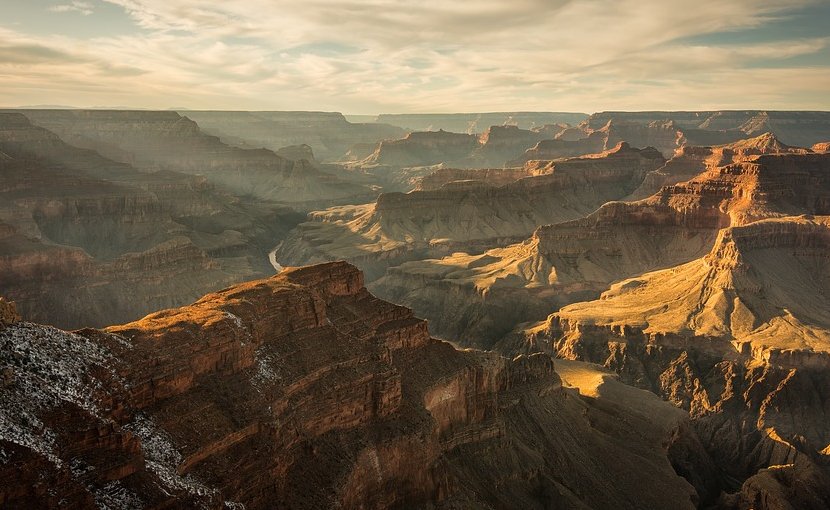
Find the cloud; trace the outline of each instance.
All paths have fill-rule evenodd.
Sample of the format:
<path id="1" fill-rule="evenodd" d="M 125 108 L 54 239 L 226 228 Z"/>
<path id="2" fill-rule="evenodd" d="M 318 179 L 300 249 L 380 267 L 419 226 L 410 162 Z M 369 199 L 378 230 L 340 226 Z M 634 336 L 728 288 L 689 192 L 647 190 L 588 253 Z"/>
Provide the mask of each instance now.
<path id="1" fill-rule="evenodd" d="M 79 104 L 109 103 L 162 108 L 174 103 L 192 108 L 325 109 L 369 113 L 381 111 L 572 110 L 727 107 L 829 108 L 829 99 L 819 91 L 827 89 L 830 66 L 794 66 L 790 59 L 829 51 L 829 37 L 802 38 L 795 34 L 776 34 L 775 41 L 738 45 L 706 43 L 706 34 L 766 29 L 799 8 L 815 5 L 815 0 L 793 0 L 784 5 L 778 0 L 699 0 L 691 10 L 685 0 L 480 0 L 474 3 L 427 0 L 412 2 L 397 0 L 240 0 L 211 4 L 198 0 L 105 0 L 119 7 L 142 31 L 118 37 L 67 38 L 58 36 L 31 38 L 18 26 L 0 48 L 0 86 L 13 88 L 19 103 L 45 102 L 31 96 L 44 88 L 24 92 L 23 82 L 49 89 L 49 100 Z M 66 5 L 92 11 L 91 3 L 74 1 Z M 16 52 L 13 48 L 34 45 L 40 49 Z M 51 74 L 54 83 L 46 86 L 40 77 Z M 3 66 L 13 66 L 14 72 L 4 72 Z"/>
<path id="2" fill-rule="evenodd" d="M 53 12 L 63 13 L 70 12 L 77 12 L 85 16 L 91 15 L 94 11 L 93 6 L 90 2 L 77 0 L 74 0 L 69 3 L 59 4 L 49 7 L 49 10 Z"/>

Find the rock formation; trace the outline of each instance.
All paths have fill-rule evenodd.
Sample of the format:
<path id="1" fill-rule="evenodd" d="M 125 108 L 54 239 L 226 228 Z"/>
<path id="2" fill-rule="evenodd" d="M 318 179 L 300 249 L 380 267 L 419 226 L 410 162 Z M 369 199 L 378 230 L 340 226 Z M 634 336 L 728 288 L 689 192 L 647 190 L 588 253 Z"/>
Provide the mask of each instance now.
<path id="1" fill-rule="evenodd" d="M 682 131 L 691 145 L 711 145 L 729 143 L 740 139 L 754 137 L 769 131 L 784 143 L 807 148 L 816 143 L 830 139 L 830 112 L 790 111 L 716 111 L 682 112 L 651 111 L 653 112 L 603 112 L 592 114 L 586 122 L 588 129 L 599 130 L 611 120 L 644 123 L 671 121 Z"/>
<path id="2" fill-rule="evenodd" d="M 382 275 L 386 268 L 404 261 L 451 253 L 461 248 L 482 250 L 522 239 L 534 231 L 537 225 L 576 218 L 589 213 L 606 201 L 620 198 L 637 188 L 646 173 L 662 165 L 665 161 L 655 149 L 637 150 L 622 143 L 613 150 L 591 157 L 571 159 L 550 164 L 542 174 L 524 178 L 498 187 L 467 181 L 452 182 L 435 190 L 381 194 L 376 203 L 363 206 L 334 208 L 309 215 L 312 221 L 301 224 L 278 251 L 278 259 L 288 264 L 298 264 L 331 260 L 347 260 L 359 266 L 371 281 Z"/>
<path id="3" fill-rule="evenodd" d="M 256 112 L 199 111 L 186 110 L 178 113 L 195 121 L 206 133 L 220 137 L 226 143 L 247 148 L 264 148 L 276 151 L 286 146 L 307 144 L 325 161 L 338 160 L 355 144 L 369 144 L 373 146 L 381 140 L 399 138 L 407 132 L 399 127 L 382 123 L 349 123 L 342 114 L 331 112 Z"/>
<path id="4" fill-rule="evenodd" d="M 0 330 L 0 396 L 0 504 L 8 508 L 126 508 L 169 507 L 238 508 L 520 508 L 693 508 L 698 496 L 692 486 L 674 472 L 673 464 L 706 466 L 706 458 L 685 413 L 616 383 L 593 368 L 568 364 L 568 384 L 579 390 L 564 389 L 550 356 L 538 354 L 507 359 L 491 353 L 460 351 L 429 336 L 426 325 L 407 309 L 377 300 L 363 288 L 361 275 L 353 266 L 337 263 L 287 270 L 271 279 L 251 282 L 208 295 L 190 306 L 152 314 L 137 322 L 100 330 L 68 332 L 23 321 Z"/>
<path id="5" fill-rule="evenodd" d="M 479 146 L 478 138 L 473 135 L 442 131 L 412 132 L 401 139 L 395 140 L 388 140 L 380 142 L 375 151 L 363 164 L 375 164 L 400 167 L 425 166 L 458 160 L 466 157 Z"/>
<path id="6" fill-rule="evenodd" d="M 830 158 L 780 146 L 781 154 L 736 157 L 740 150 L 734 148 L 703 151 L 719 161 L 724 153 L 742 162 L 714 166 L 687 182 L 669 186 L 645 200 L 630 203 L 610 202 L 584 218 L 538 227 L 530 238 L 520 243 L 479 253 L 459 252 L 442 258 L 413 261 L 390 268 L 385 276 L 372 284 L 372 290 L 384 298 L 410 306 L 420 315 L 429 319 L 436 334 L 463 344 L 487 348 L 521 322 L 540 319 L 565 304 L 596 297 L 613 282 L 649 271 L 676 266 L 702 256 L 710 250 L 721 227 L 746 224 L 758 219 L 800 214 L 830 214 Z"/>
<path id="7" fill-rule="evenodd" d="M 678 150 L 677 154 L 668 161 L 665 166 L 648 174 L 640 188 L 626 199 L 631 200 L 645 198 L 658 191 L 664 186 L 676 184 L 688 180 L 710 168 L 714 168 L 750 159 L 757 155 L 789 153 L 798 154 L 807 154 L 809 150 L 797 147 L 788 146 L 782 143 L 771 133 L 765 133 L 754 138 L 746 139 L 732 143 L 714 146 L 684 146 Z"/>
<path id="8" fill-rule="evenodd" d="M 524 341 L 512 344 L 512 349 L 553 350 L 560 356 L 600 363 L 620 373 L 625 381 L 651 390 L 679 407 L 689 410 L 699 435 L 722 472 L 722 488 L 738 492 L 723 499 L 722 505 L 748 508 L 759 502 L 766 509 L 785 502 L 793 508 L 820 508 L 830 503 L 830 472 L 827 467 L 826 450 L 830 437 L 826 422 L 830 414 L 830 319 L 827 289 L 830 282 L 830 217 L 798 217 L 759 220 L 748 225 L 723 229 L 709 255 L 683 265 L 624 280 L 612 286 L 599 300 L 571 305 L 550 316 L 544 324 L 529 328 Z"/>
<path id="9" fill-rule="evenodd" d="M 5 156 L 0 162 L 0 278 L 3 294 L 16 301 L 26 318 L 65 327 L 100 326 L 116 320 L 132 320 L 156 309 L 184 304 L 208 291 L 251 278 L 273 273 L 267 258 L 267 253 L 302 216 L 284 207 L 226 194 L 203 178 L 166 171 L 143 173 L 126 164 L 111 161 L 92 151 L 71 146 L 51 132 L 35 126 L 20 114 L 0 114 L 0 150 Z"/>
<path id="10" fill-rule="evenodd" d="M 360 203 L 377 195 L 370 188 L 346 181 L 334 175 L 321 171 L 308 162 L 285 159 L 266 149 L 243 149 L 222 143 L 219 138 L 203 133 L 195 122 L 174 112 L 86 110 L 21 110 L 23 114 L 35 124 L 53 132 L 72 145 L 93 150 L 112 160 L 129 164 L 146 171 L 165 169 L 184 173 L 204 175 L 213 182 L 236 194 L 254 196 L 258 198 L 290 204 L 296 208 L 312 209 L 337 203 Z"/>

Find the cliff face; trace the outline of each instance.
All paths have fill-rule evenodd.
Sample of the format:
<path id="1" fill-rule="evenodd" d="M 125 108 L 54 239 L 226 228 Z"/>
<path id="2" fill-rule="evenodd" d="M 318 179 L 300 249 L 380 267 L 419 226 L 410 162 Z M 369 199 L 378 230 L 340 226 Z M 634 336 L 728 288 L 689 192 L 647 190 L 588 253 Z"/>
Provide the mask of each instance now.
<path id="1" fill-rule="evenodd" d="M 590 129 L 600 129 L 611 120 L 634 122 L 644 124 L 653 122 L 672 121 L 683 131 L 691 145 L 708 145 L 720 143 L 728 143 L 739 139 L 753 137 L 769 131 L 786 144 L 803 147 L 807 147 L 830 138 L 830 112 L 750 111 L 712 111 L 690 112 L 654 112 L 603 112 L 592 114 L 586 123 Z"/>
<path id="2" fill-rule="evenodd" d="M 651 271 L 688 263 L 710 251 L 720 228 L 797 213 L 828 214 L 827 196 L 830 189 L 827 179 L 830 173 L 826 156 L 811 154 L 802 149 L 762 156 L 752 155 L 757 145 L 749 143 L 742 149 L 736 146 L 699 150 L 709 158 L 711 165 L 734 159 L 743 162 L 709 169 L 688 182 L 667 187 L 647 199 L 636 202 L 609 202 L 583 218 L 541 226 L 527 239 L 519 243 L 478 253 L 471 251 L 406 263 L 390 268 L 384 276 L 372 285 L 373 290 L 385 298 L 410 306 L 420 315 L 429 319 L 436 334 L 465 345 L 490 348 L 521 322 L 541 319 L 565 304 L 595 298 L 613 282 Z M 589 164 L 589 158 L 573 159 L 571 164 Z M 563 167 L 564 163 L 554 163 L 554 172 Z"/>
<path id="3" fill-rule="evenodd" d="M 353 262 L 367 272 L 371 281 L 384 273 L 385 268 L 404 261 L 451 253 L 459 249 L 484 249 L 517 241 L 531 234 L 537 225 L 575 218 L 588 213 L 604 202 L 621 197 L 637 187 L 646 173 L 662 165 L 663 159 L 655 150 L 637 150 L 622 144 L 613 151 L 593 157 L 556 162 L 545 169 L 546 173 L 525 178 L 497 187 L 471 182 L 454 182 L 435 190 L 382 194 L 374 205 L 334 209 L 315 214 L 312 221 L 300 225 L 279 250 L 278 259 L 294 264 L 312 261 L 345 259 Z"/>
<path id="4" fill-rule="evenodd" d="M 752 159 L 756 156 L 767 154 L 807 154 L 809 150 L 783 144 L 771 133 L 765 133 L 756 137 L 728 144 L 708 147 L 690 146 L 685 146 L 679 149 L 674 157 L 667 161 L 666 165 L 648 174 L 639 188 L 626 199 L 635 200 L 645 198 L 657 192 L 664 186 L 672 185 L 690 179 L 706 170 Z"/>
<path id="5" fill-rule="evenodd" d="M 539 326 L 529 328 L 523 342 L 515 341 L 509 349 L 555 351 L 559 356 L 597 362 L 617 371 L 628 382 L 646 388 L 690 412 L 699 435 L 722 471 L 721 488 L 737 492 L 721 501 L 726 507 L 749 508 L 755 503 L 770 509 L 784 500 L 794 507 L 818 508 L 830 502 L 830 475 L 826 467 L 826 446 L 830 438 L 825 422 L 830 412 L 828 369 L 830 362 L 830 307 L 825 290 L 830 282 L 830 217 L 797 217 L 761 221 L 722 230 L 709 255 L 677 267 L 650 273 L 614 284 L 599 300 L 566 306 Z"/>
<path id="6" fill-rule="evenodd" d="M 198 111 L 186 110 L 178 113 L 195 121 L 206 133 L 220 137 L 223 142 L 245 148 L 265 148 L 276 152 L 285 146 L 307 144 L 315 151 L 322 160 L 338 160 L 355 144 L 375 144 L 381 140 L 402 137 L 406 131 L 399 127 L 382 123 L 349 123 L 342 114 L 333 112 L 248 112 Z"/>
<path id="7" fill-rule="evenodd" d="M 148 171 L 166 169 L 191 174 L 205 175 L 213 182 L 235 193 L 310 208 L 325 203 L 357 203 L 375 195 L 368 187 L 344 181 L 333 175 L 323 172 L 304 160 L 296 161 L 283 158 L 266 149 L 243 149 L 222 143 L 219 138 L 203 133 L 195 122 L 174 112 L 81 110 L 27 110 L 22 112 L 34 123 L 55 133 L 68 143 L 95 151 L 112 160 L 129 164 Z"/>
<path id="8" fill-rule="evenodd" d="M 424 323 L 404 308 L 377 300 L 364 289 L 360 273 L 348 264 L 338 263 L 289 270 L 271 279 L 246 283 L 205 297 L 188 307 L 160 312 L 123 326 L 70 333 L 30 323 L 11 324 L 0 332 L 0 361 L 3 373 L 0 439 L 0 480 L 16 482 L 0 484 L 0 503 L 9 508 L 56 508 L 66 504 L 85 507 L 328 508 L 455 508 L 554 507 L 691 508 L 697 497 L 691 486 L 673 472 L 669 457 L 703 459 L 686 415 L 624 389 L 612 393 L 633 402 L 624 408 L 606 399 L 614 384 L 579 385 L 581 394 L 563 388 L 550 357 L 540 354 L 509 359 L 477 351 L 457 351 L 448 344 L 430 338 Z M 594 372 L 570 367 L 570 382 Z M 621 420 L 633 425 L 631 429 L 615 425 Z"/>
<path id="9" fill-rule="evenodd" d="M 247 198 L 239 198 L 219 190 L 204 178 L 170 172 L 142 173 L 131 166 L 106 159 L 94 151 L 73 147 L 43 128 L 36 127 L 20 114 L 0 114 L 0 151 L 7 156 L 0 161 L 0 280 L 5 294 L 15 300 L 28 318 L 65 327 L 100 326 L 114 320 L 131 320 L 158 308 L 181 305 L 208 291 L 249 278 L 269 274 L 273 269 L 267 260 L 267 253 L 286 231 L 298 223 L 301 216 L 288 209 Z"/>
<path id="10" fill-rule="evenodd" d="M 379 164 L 399 167 L 422 166 L 433 165 L 445 162 L 451 162 L 465 158 L 474 150 L 479 147 L 478 138 L 474 135 L 456 133 L 445 131 L 431 131 L 429 132 L 414 132 L 407 134 L 403 139 L 382 141 L 371 156 L 365 160 L 365 164 Z"/>

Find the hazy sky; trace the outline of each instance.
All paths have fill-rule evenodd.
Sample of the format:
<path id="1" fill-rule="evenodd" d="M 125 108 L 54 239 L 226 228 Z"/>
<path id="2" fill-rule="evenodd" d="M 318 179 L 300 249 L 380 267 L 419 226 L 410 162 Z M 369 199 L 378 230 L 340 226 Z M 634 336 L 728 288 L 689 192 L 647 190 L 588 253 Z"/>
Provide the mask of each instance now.
<path id="1" fill-rule="evenodd" d="M 146 108 L 333 110 L 349 113 L 535 110 L 588 112 L 613 109 L 704 109 L 721 108 L 830 109 L 830 0 L 422 0 L 410 1 L 388 0 L 233 0 L 214 2 L 203 0 L 3 0 L 0 21 L 0 105 L 120 106 Z"/>

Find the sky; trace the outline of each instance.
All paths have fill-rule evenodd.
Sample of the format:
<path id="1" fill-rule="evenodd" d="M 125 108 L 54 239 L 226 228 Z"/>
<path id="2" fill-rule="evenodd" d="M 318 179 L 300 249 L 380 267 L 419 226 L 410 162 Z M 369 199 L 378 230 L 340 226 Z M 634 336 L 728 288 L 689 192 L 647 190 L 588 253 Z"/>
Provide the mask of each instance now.
<path id="1" fill-rule="evenodd" d="M 0 0 L 0 106 L 53 105 L 162 109 L 273 110 L 324 110 L 352 114 L 500 111 L 550 111 L 760 109 L 830 110 L 830 0 L 417 0 L 232 0 Z"/>

